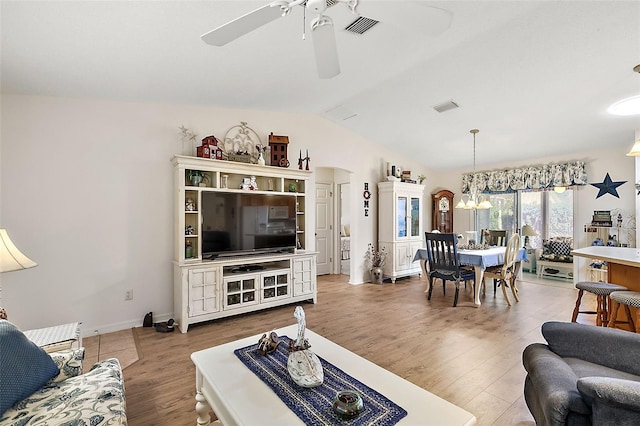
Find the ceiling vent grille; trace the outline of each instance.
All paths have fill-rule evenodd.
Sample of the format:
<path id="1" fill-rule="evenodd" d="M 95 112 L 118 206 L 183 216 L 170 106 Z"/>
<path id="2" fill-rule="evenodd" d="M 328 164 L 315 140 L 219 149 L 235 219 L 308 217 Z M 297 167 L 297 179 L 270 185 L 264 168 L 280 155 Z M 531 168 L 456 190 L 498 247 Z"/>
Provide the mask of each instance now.
<path id="1" fill-rule="evenodd" d="M 355 20 L 345 28 L 346 31 L 357 34 L 363 34 L 377 24 L 379 21 L 369 18 L 363 17 L 359 17 Z"/>
<path id="2" fill-rule="evenodd" d="M 452 100 L 451 100 L 444 103 L 437 105 L 433 107 L 437 112 L 441 113 L 454 109 L 459 108 L 458 104 Z"/>

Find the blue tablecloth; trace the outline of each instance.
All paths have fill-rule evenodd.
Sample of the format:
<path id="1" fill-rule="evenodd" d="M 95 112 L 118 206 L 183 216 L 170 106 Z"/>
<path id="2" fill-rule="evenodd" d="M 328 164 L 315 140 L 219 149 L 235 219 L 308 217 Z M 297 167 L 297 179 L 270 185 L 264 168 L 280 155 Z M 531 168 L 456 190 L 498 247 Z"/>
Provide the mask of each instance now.
<path id="1" fill-rule="evenodd" d="M 464 265 L 479 266 L 483 269 L 492 266 L 500 265 L 504 264 L 504 259 L 506 247 L 494 247 L 484 250 L 458 250 L 458 257 L 461 264 Z M 412 261 L 427 260 L 428 258 L 427 249 L 418 249 Z M 520 248 L 515 262 L 525 261 L 529 261 L 528 260 L 525 248 Z"/>

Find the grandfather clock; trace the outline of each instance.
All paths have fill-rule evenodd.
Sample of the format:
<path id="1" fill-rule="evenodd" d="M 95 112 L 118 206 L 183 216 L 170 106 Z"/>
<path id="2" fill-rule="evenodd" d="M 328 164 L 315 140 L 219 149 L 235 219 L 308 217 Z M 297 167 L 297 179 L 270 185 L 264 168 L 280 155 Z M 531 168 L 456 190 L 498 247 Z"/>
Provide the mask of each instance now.
<path id="1" fill-rule="evenodd" d="M 453 233 L 453 203 L 454 193 L 448 190 L 442 190 L 432 194 L 432 230 L 438 230 L 443 233 Z"/>

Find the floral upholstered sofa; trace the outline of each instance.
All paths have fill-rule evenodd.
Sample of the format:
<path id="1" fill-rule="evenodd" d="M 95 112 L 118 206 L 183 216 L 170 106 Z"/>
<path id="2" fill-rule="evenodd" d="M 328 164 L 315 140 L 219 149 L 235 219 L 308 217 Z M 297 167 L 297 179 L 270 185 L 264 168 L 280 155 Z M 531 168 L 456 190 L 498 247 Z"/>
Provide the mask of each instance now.
<path id="1" fill-rule="evenodd" d="M 538 277 L 549 276 L 573 279 L 573 257 L 571 254 L 573 247 L 573 237 L 557 237 L 543 241 L 543 248 L 536 250 L 536 269 Z"/>
<path id="2" fill-rule="evenodd" d="M 87 373 L 81 374 L 85 348 L 69 349 L 49 354 L 31 342 L 8 321 L 0 320 L 0 380 L 2 387 L 0 398 L 0 426 L 55 425 L 69 425 L 78 426 L 127 425 L 124 383 L 121 367 L 117 359 L 113 358 L 98 362 Z"/>

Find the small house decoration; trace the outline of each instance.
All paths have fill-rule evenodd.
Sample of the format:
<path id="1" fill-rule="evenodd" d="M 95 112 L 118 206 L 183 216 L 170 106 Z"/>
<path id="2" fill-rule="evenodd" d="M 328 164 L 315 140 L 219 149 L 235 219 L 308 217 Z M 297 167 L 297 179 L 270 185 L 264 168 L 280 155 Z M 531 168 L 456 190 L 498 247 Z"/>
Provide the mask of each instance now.
<path id="1" fill-rule="evenodd" d="M 272 131 L 269 136 L 269 145 L 271 153 L 270 160 L 270 166 L 289 167 L 290 163 L 287 156 L 287 147 L 289 143 L 289 139 L 288 136 L 284 136 L 274 135 Z"/>
<path id="2" fill-rule="evenodd" d="M 222 149 L 218 146 L 219 142 L 215 136 L 211 135 L 202 139 L 202 145 L 199 147 L 197 147 L 197 156 L 204 158 L 217 159 L 222 160 Z"/>

